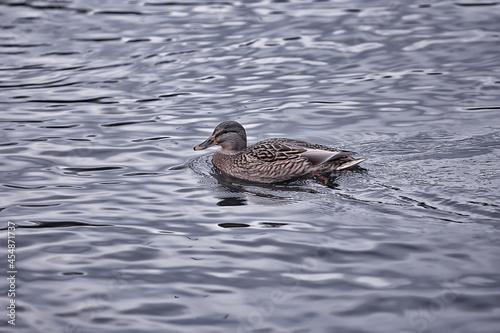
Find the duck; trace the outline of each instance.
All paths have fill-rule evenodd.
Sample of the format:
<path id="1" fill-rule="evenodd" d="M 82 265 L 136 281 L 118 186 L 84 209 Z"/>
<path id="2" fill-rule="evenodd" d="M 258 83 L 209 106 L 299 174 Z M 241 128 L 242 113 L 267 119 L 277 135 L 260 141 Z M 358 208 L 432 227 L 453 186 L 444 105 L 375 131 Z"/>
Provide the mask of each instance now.
<path id="1" fill-rule="evenodd" d="M 351 156 L 357 153 L 327 146 L 294 139 L 282 138 L 271 138 L 260 141 L 247 147 L 247 136 L 244 127 L 236 121 L 231 120 L 222 122 L 216 126 L 211 135 L 203 142 L 195 146 L 194 151 L 203 150 L 216 145 L 221 147 L 212 155 L 212 162 L 215 167 L 224 173 L 236 178 L 257 183 L 275 183 L 282 182 L 305 176 L 321 175 L 353 167 L 366 160 L 366 158 L 355 159 Z"/>

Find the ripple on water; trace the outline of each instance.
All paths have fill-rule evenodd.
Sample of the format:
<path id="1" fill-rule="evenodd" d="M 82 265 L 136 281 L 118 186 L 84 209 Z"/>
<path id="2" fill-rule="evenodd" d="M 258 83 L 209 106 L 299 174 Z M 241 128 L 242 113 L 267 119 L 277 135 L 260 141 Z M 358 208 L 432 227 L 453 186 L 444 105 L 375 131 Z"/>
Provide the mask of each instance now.
<path id="1" fill-rule="evenodd" d="M 4 1 L 0 6 L 3 20 L 0 32 L 0 99 L 3 108 L 0 123 L 0 216 L 16 224 L 17 308 L 17 332 L 120 332 L 127 331 L 204 332 L 498 332 L 499 296 L 499 143 L 498 2 L 383 3 L 360 4 L 335 1 L 171 2 L 102 2 L 77 0 L 69 2 Z M 369 159 L 358 172 L 333 173 L 327 186 L 313 178 L 272 185 L 251 184 L 226 177 L 212 167 L 211 153 L 193 152 L 192 147 L 206 138 L 217 123 L 230 118 L 245 124 L 250 144 L 269 137 L 290 137 L 352 150 Z"/>

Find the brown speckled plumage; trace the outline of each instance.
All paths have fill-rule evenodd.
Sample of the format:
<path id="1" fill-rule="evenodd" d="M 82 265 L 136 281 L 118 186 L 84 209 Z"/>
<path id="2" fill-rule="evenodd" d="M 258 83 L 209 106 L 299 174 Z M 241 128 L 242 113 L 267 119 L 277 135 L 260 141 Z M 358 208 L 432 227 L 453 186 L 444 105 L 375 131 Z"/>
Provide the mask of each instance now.
<path id="1" fill-rule="evenodd" d="M 263 183 L 270 183 L 283 181 L 306 175 L 326 173 L 351 167 L 365 160 L 350 157 L 356 153 L 326 146 L 293 139 L 279 138 L 266 139 L 246 148 L 246 134 L 244 128 L 238 123 L 234 121 L 227 121 L 218 125 L 211 136 L 204 142 L 193 149 L 198 150 L 204 149 L 214 145 L 221 145 L 222 148 L 215 152 L 213 156 L 213 164 L 221 171 L 237 178 Z"/>

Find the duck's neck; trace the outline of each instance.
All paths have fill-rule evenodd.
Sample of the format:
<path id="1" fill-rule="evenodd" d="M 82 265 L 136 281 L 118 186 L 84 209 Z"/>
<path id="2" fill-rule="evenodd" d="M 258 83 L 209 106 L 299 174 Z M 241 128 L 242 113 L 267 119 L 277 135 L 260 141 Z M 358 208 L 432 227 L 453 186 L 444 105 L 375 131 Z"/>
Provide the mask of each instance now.
<path id="1" fill-rule="evenodd" d="M 246 136 L 244 137 L 241 136 L 236 133 L 227 133 L 230 134 L 225 137 L 223 142 L 218 142 L 221 147 L 218 151 L 224 154 L 236 154 L 241 152 L 246 149 L 247 145 Z"/>
<path id="2" fill-rule="evenodd" d="M 230 155 L 236 155 L 241 153 L 241 151 L 228 150 L 228 149 L 221 148 L 216 151 L 217 154 Z"/>

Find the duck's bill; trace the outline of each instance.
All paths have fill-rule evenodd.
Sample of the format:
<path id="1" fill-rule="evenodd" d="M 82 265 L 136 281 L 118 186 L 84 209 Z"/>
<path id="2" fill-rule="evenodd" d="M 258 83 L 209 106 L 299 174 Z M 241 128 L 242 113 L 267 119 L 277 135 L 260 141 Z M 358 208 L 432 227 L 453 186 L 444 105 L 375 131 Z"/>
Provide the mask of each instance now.
<path id="1" fill-rule="evenodd" d="M 211 137 L 209 137 L 209 138 L 200 144 L 194 147 L 194 150 L 202 150 L 210 147 L 216 144 L 213 138 Z"/>

